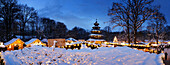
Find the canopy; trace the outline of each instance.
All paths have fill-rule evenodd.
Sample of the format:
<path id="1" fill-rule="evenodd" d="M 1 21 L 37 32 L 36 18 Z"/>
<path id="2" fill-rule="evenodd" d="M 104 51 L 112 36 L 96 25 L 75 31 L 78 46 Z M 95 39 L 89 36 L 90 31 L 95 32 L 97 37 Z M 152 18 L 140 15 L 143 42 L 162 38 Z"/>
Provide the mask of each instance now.
<path id="1" fill-rule="evenodd" d="M 66 39 L 66 41 L 77 41 L 77 40 L 73 38 L 70 38 Z"/>
<path id="2" fill-rule="evenodd" d="M 9 41 L 5 43 L 4 44 L 4 45 L 8 45 L 14 42 L 20 38 L 14 38 Z"/>

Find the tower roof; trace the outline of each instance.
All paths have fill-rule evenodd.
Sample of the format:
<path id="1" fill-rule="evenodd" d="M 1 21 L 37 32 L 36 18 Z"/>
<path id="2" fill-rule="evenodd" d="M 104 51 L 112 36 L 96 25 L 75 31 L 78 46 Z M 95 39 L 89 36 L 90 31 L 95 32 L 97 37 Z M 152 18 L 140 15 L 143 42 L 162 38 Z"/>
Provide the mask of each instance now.
<path id="1" fill-rule="evenodd" d="M 97 21 L 97 18 L 96 21 L 94 24 L 96 26 L 100 25 L 99 24 Z"/>

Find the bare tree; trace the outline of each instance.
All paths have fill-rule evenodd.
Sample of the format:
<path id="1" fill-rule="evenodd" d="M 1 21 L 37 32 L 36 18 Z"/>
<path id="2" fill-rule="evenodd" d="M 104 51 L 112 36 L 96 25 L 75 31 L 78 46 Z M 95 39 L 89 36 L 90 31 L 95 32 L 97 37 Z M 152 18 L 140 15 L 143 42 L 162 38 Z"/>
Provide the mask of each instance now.
<path id="1" fill-rule="evenodd" d="M 114 2 L 111 9 L 109 11 L 108 15 L 112 17 L 110 23 L 117 24 L 113 26 L 113 28 L 119 26 L 123 27 L 126 33 L 125 27 L 127 29 L 127 33 L 128 35 L 127 36 L 128 42 L 130 45 L 130 27 L 129 23 L 130 25 L 129 20 L 129 12 L 130 10 L 128 6 L 125 6 L 129 4 L 125 2 L 124 1 L 125 5 L 124 5 L 121 3 L 116 3 Z"/>
<path id="2" fill-rule="evenodd" d="M 151 6 L 151 2 L 152 4 L 153 0 L 127 0 L 122 3 L 124 4 L 120 3 L 113 3 L 113 7 L 112 7 L 111 11 L 114 11 L 110 14 L 112 15 L 116 15 L 113 17 L 112 16 L 112 21 L 110 22 L 113 22 L 117 24 L 119 26 L 125 26 L 129 29 L 131 28 L 133 29 L 134 39 L 134 43 L 136 43 L 137 36 L 137 32 L 138 30 L 142 25 L 144 23 L 148 20 L 154 19 L 152 17 L 153 14 L 154 16 L 155 12 L 154 10 L 158 7 L 154 6 Z"/>
<path id="3" fill-rule="evenodd" d="M 111 30 L 110 26 L 106 26 L 105 28 L 104 26 L 104 30 L 107 32 L 111 32 Z"/>
<path id="4" fill-rule="evenodd" d="M 150 6 L 152 5 L 150 4 L 154 1 L 152 0 L 131 0 L 133 1 L 128 0 L 130 1 L 128 2 L 130 7 L 130 11 L 131 9 L 129 16 L 130 14 L 129 18 L 132 23 L 131 25 L 134 30 L 134 43 L 136 43 L 136 39 L 137 31 L 142 25 L 142 24 L 148 20 L 154 19 L 152 18 L 152 14 L 153 15 L 157 13 L 153 10 L 156 10 L 157 7 Z"/>
<path id="5" fill-rule="evenodd" d="M 11 37 L 12 39 L 12 34 L 14 34 L 12 30 L 14 25 L 13 24 L 15 21 L 16 23 L 18 12 L 20 11 L 18 7 L 17 2 L 16 0 L 0 0 L 0 17 L 1 19 L 5 25 L 5 32 L 6 32 L 5 34 L 6 38 L 5 36 L 7 42 Z"/>
<path id="6" fill-rule="evenodd" d="M 157 11 L 156 10 L 157 13 L 153 15 L 154 19 L 152 19 L 152 21 L 150 25 L 152 28 L 154 33 L 155 33 L 156 38 L 156 42 L 158 45 L 158 40 L 160 36 L 159 37 L 159 33 L 162 33 L 165 26 L 166 20 L 163 14 Z M 163 34 L 160 35 L 163 36 Z"/>
<path id="7" fill-rule="evenodd" d="M 34 11 L 34 8 L 29 7 L 26 5 L 21 5 L 20 8 L 21 6 L 20 16 L 20 20 L 22 27 L 21 25 L 21 30 L 23 34 L 24 32 L 24 34 L 21 35 L 23 35 L 23 39 L 25 39 L 25 31 L 26 25 L 28 22 L 35 22 L 36 21 L 37 13 L 35 9 Z"/>
<path id="8" fill-rule="evenodd" d="M 105 26 L 102 32 L 103 35 L 104 33 L 104 39 L 107 41 L 111 41 L 111 38 L 113 38 L 111 33 L 112 31 L 111 32 L 111 27 L 110 26 L 106 26 L 106 28 Z"/>
<path id="9" fill-rule="evenodd" d="M 151 25 L 147 26 L 147 33 L 148 31 L 147 35 L 150 42 L 152 38 L 153 40 L 154 38 L 154 32 L 155 30 L 154 25 L 152 25 L 149 21 L 149 23 L 147 23 Z"/>

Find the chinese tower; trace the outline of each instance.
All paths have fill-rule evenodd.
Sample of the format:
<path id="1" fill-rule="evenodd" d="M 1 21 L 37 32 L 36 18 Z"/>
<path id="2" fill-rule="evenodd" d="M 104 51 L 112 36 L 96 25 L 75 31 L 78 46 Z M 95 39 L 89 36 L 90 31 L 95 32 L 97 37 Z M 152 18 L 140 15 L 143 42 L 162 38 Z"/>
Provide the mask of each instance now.
<path id="1" fill-rule="evenodd" d="M 104 41 L 103 36 L 101 33 L 100 27 L 99 26 L 99 22 L 98 24 L 97 20 L 96 18 L 96 22 L 95 22 L 93 27 L 92 28 L 90 36 L 89 34 L 90 38 L 90 39 L 87 40 L 91 41 Z"/>

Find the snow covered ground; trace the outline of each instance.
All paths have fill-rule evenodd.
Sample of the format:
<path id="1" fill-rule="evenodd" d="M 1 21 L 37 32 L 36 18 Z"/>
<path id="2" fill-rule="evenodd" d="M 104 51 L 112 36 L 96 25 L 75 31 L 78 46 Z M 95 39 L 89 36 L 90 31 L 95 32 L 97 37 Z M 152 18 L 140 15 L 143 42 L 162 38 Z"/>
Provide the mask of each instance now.
<path id="1" fill-rule="evenodd" d="M 37 46 L 32 46 L 34 47 L 27 48 L 21 49 L 23 50 L 7 51 L 2 53 L 3 58 L 5 58 L 6 65 L 21 65 L 19 64 L 25 65 L 32 64 L 37 65 L 41 63 L 42 64 L 48 64 L 55 65 L 53 64 L 64 65 L 72 64 L 85 65 L 91 65 L 89 64 L 96 65 L 106 65 L 104 64 L 111 65 L 161 65 L 163 64 L 160 56 L 163 54 L 156 55 L 158 54 L 150 54 L 150 53 L 137 50 L 132 49 L 127 47 L 109 47 L 111 48 L 105 47 L 99 47 L 98 49 L 94 49 L 92 50 L 89 48 L 83 48 L 80 50 L 75 49 L 73 50 L 66 50 L 63 48 L 55 48 L 54 52 L 53 50 L 52 52 L 52 48 Z"/>

